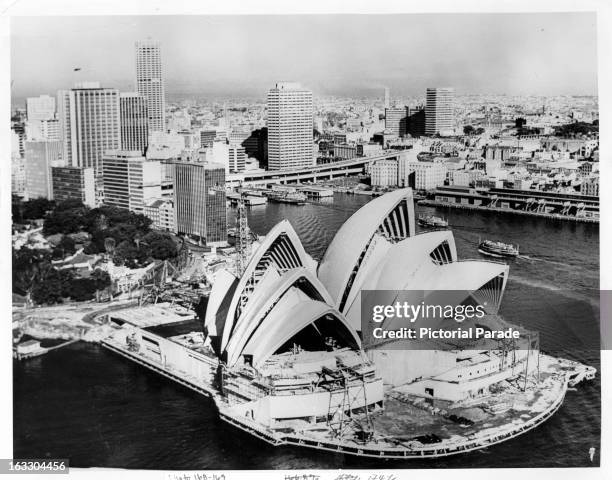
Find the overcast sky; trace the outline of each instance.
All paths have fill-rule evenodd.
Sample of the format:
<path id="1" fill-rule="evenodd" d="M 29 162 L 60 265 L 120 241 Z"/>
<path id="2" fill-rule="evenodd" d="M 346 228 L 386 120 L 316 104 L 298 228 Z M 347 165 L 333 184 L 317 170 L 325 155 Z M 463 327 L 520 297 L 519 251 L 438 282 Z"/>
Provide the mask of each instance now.
<path id="1" fill-rule="evenodd" d="M 11 18 L 13 98 L 45 93 L 54 95 L 58 89 L 70 87 L 76 80 L 97 80 L 105 85 L 132 91 L 135 73 L 134 41 L 149 37 L 161 41 L 167 93 L 192 94 L 196 97 L 235 96 L 264 96 L 267 90 L 278 80 L 296 80 L 311 88 L 316 94 L 381 95 L 380 89 L 388 85 L 396 95 L 422 95 L 426 86 L 454 86 L 458 94 L 481 93 L 529 94 L 540 95 L 573 94 L 597 95 L 597 42 L 595 13 L 544 14 L 325 15 L 303 16 L 259 16 L 15 17 Z M 75 66 L 83 69 L 77 75 L 73 71 Z"/>

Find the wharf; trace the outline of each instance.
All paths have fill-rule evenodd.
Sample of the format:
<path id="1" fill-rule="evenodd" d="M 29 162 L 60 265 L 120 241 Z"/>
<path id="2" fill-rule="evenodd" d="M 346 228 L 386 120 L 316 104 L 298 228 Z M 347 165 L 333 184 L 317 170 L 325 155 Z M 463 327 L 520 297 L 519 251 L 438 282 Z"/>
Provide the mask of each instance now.
<path id="1" fill-rule="evenodd" d="M 499 213 L 506 213 L 518 215 L 537 217 L 558 220 L 565 220 L 588 223 L 599 223 L 599 218 L 595 217 L 582 217 L 571 215 L 564 215 L 555 213 L 539 212 L 514 209 L 508 208 L 471 205 L 458 203 L 445 202 L 433 200 L 421 200 L 416 203 L 423 206 L 446 207 L 466 210 L 479 211 L 483 211 Z"/>
<path id="2" fill-rule="evenodd" d="M 25 353 L 20 353 L 14 346 L 13 351 L 13 357 L 19 360 L 23 360 L 43 355 L 51 351 L 70 345 L 80 340 L 77 339 L 73 339 L 67 341 L 60 344 L 49 347 L 41 347 L 34 351 L 29 352 Z"/>

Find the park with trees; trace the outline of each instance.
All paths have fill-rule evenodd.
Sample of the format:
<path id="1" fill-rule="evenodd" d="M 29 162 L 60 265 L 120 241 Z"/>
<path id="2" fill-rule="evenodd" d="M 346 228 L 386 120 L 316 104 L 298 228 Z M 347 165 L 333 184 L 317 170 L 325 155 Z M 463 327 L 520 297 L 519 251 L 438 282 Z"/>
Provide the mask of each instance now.
<path id="1" fill-rule="evenodd" d="M 80 301 L 91 300 L 101 292 L 111 288 L 111 280 L 108 273 L 98 268 L 88 276 L 78 276 L 73 270 L 61 270 L 54 267 L 53 262 L 73 255 L 77 250 L 77 245 L 82 246 L 84 254 L 100 254 L 115 264 L 133 268 L 143 267 L 155 261 L 175 260 L 179 249 L 175 238 L 168 233 L 151 230 L 151 220 L 145 216 L 118 207 L 104 206 L 92 209 L 77 201 L 54 202 L 46 199 L 23 201 L 14 198 L 12 203 L 13 221 L 17 224 L 35 220 L 43 220 L 43 235 L 48 239 L 51 246 L 50 250 L 23 248 L 12 251 L 13 271 L 13 293 L 28 296 L 37 304 L 49 304 L 60 303 L 66 300 Z"/>

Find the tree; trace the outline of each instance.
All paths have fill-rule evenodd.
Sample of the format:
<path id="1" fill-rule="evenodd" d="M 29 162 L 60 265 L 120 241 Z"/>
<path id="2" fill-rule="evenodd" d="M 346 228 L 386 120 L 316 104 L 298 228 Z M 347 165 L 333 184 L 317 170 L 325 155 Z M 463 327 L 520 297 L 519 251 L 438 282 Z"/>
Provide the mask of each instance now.
<path id="1" fill-rule="evenodd" d="M 81 201 L 69 200 L 60 203 L 49 213 L 45 219 L 43 233 L 46 235 L 51 235 L 59 233 L 64 234 L 70 234 L 79 232 L 87 228 L 89 224 L 88 217 L 89 208 L 85 206 Z"/>
<path id="2" fill-rule="evenodd" d="M 91 278 L 74 278 L 71 282 L 71 291 L 70 296 L 73 300 L 78 301 L 85 301 L 90 300 L 94 298 L 98 289 L 96 280 Z"/>
<path id="3" fill-rule="evenodd" d="M 62 259 L 70 255 L 74 254 L 76 250 L 75 246 L 75 242 L 70 236 L 64 235 L 58 244 L 53 250 L 53 259 Z"/>
<path id="4" fill-rule="evenodd" d="M 138 250 L 134 244 L 129 240 L 125 240 L 118 244 L 114 254 L 113 262 L 118 265 L 124 265 L 130 268 L 137 268 L 138 266 L 137 262 L 138 254 Z"/>
<path id="5" fill-rule="evenodd" d="M 12 214 L 12 219 L 13 223 L 22 223 L 24 219 L 23 215 L 24 207 L 24 203 L 20 197 L 14 194 L 12 196 L 11 212 Z"/>
<path id="6" fill-rule="evenodd" d="M 50 304 L 61 303 L 63 299 L 71 295 L 74 288 L 74 277 L 72 272 L 68 270 L 58 270 L 54 268 L 50 268 L 39 277 L 32 288 L 32 298 L 36 304 Z"/>
<path id="7" fill-rule="evenodd" d="M 178 253 L 178 247 L 172 236 L 166 233 L 156 232 L 150 232 L 144 237 L 142 242 L 147 244 L 149 249 L 149 253 L 152 258 L 160 260 L 175 259 Z"/>
<path id="8" fill-rule="evenodd" d="M 474 127 L 470 125 L 465 125 L 463 129 L 464 135 L 472 135 L 474 132 Z"/>
<path id="9" fill-rule="evenodd" d="M 112 237 L 106 237 L 104 241 L 104 248 L 107 254 L 111 257 L 113 256 L 116 246 L 116 240 Z"/>
<path id="10" fill-rule="evenodd" d="M 54 202 L 42 197 L 37 198 L 29 200 L 23 203 L 23 219 L 43 219 L 48 211 L 52 210 L 54 206 Z"/>
<path id="11" fill-rule="evenodd" d="M 13 250 L 12 255 L 12 286 L 13 292 L 25 295 L 31 292 L 37 280 L 40 279 L 44 272 L 51 268 L 51 257 L 50 252 L 43 250 L 38 250 L 23 248 L 19 250 Z"/>
<path id="12" fill-rule="evenodd" d="M 90 278 L 94 280 L 97 290 L 103 290 L 111 286 L 111 278 L 109 274 L 105 271 L 97 267 L 92 273 Z"/>
<path id="13" fill-rule="evenodd" d="M 74 199 L 68 199 L 70 200 L 65 200 L 56 204 L 54 210 L 57 211 L 64 211 L 78 209 L 84 210 L 88 210 L 88 207 L 85 206 L 82 201 Z"/>

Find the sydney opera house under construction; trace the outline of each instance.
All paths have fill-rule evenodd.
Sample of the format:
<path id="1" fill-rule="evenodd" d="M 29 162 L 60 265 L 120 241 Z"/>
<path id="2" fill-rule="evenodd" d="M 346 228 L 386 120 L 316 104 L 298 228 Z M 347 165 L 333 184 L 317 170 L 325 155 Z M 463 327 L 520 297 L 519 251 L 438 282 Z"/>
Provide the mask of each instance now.
<path id="1" fill-rule="evenodd" d="M 203 328 L 165 328 L 185 324 L 184 318 L 166 312 L 163 305 L 154 306 L 163 314 L 149 316 L 146 325 L 137 321 L 132 308 L 112 313 L 110 320 L 116 328 L 102 345 L 213 399 L 222 419 L 274 445 L 293 445 L 382 458 L 434 457 L 466 452 L 504 441 L 539 425 L 559 409 L 568 386 L 595 375 L 594 368 L 541 354 L 537 332 L 514 326 L 520 333 L 519 341 L 498 341 L 494 348 L 476 342 L 463 349 L 445 340 L 435 340 L 416 349 L 395 348 L 387 343 L 368 345 L 362 330 L 361 291 L 460 291 L 453 299 L 457 304 L 482 306 L 487 315 L 477 320 L 479 327 L 496 330 L 509 326 L 498 314 L 510 268 L 503 263 L 459 260 L 451 230 L 416 234 L 412 190 L 403 188 L 374 199 L 351 216 L 336 234 L 320 263 L 307 254 L 291 224 L 284 220 L 249 248 L 247 257 L 236 271 L 218 271 L 207 305 Z"/>

